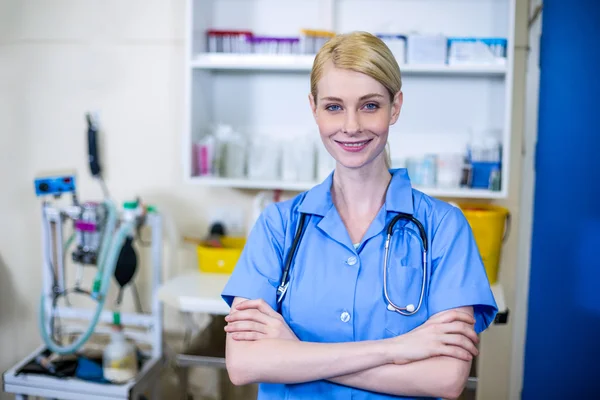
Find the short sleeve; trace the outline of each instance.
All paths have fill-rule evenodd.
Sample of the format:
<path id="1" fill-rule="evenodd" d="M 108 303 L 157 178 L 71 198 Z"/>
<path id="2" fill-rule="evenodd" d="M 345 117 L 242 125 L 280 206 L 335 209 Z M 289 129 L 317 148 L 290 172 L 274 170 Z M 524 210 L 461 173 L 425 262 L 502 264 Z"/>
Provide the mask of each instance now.
<path id="1" fill-rule="evenodd" d="M 459 208 L 452 207 L 442 219 L 434 235 L 432 243 L 432 268 L 429 298 L 429 309 L 430 315 L 453 308 L 468 306 L 473 306 L 476 321 L 474 329 L 478 333 L 484 331 L 492 323 L 498 310 L 472 231 L 464 215 Z"/>
<path id="2" fill-rule="evenodd" d="M 276 309 L 276 292 L 282 271 L 282 243 L 284 243 L 284 226 L 281 214 L 275 204 L 270 204 L 262 213 L 252 228 L 240 257 L 222 293 L 222 297 L 230 307 L 235 297 L 241 297 L 251 299 L 263 299 L 274 309 Z"/>

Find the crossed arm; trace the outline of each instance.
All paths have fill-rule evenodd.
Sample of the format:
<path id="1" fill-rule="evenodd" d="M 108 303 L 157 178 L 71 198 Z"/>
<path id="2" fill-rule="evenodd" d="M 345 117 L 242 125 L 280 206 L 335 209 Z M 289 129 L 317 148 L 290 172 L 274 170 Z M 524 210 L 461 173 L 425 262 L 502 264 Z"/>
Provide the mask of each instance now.
<path id="1" fill-rule="evenodd" d="M 389 339 L 343 343 L 312 343 L 299 341 L 280 315 L 274 311 L 262 300 L 249 300 L 235 298 L 227 323 L 226 364 L 231 381 L 237 385 L 259 382 L 298 383 L 322 380 L 371 391 L 401 396 L 420 396 L 456 398 L 461 394 L 468 377 L 473 356 L 477 354 L 476 344 L 478 339 L 473 329 L 474 320 L 472 307 L 466 307 L 445 312 L 433 316 L 422 326 L 404 335 Z"/>

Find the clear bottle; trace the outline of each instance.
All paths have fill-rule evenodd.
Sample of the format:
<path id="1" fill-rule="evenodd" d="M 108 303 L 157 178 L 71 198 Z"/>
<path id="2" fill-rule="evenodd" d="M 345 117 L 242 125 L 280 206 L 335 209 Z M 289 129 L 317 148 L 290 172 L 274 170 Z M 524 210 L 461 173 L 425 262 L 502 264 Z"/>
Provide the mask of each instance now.
<path id="1" fill-rule="evenodd" d="M 121 325 L 113 325 L 113 331 L 111 335 L 111 341 L 108 346 L 104 349 L 103 356 L 103 374 L 105 379 L 114 383 L 125 383 L 136 377 L 138 370 L 138 366 L 135 346 L 128 342 L 126 339 Z"/>

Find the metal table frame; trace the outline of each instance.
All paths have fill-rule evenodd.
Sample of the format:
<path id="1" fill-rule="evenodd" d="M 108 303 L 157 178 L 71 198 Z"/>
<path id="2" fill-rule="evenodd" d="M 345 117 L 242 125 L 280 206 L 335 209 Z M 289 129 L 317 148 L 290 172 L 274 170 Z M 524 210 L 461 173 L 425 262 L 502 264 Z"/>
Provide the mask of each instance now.
<path id="1" fill-rule="evenodd" d="M 151 357 L 146 361 L 135 379 L 125 384 L 103 384 L 86 381 L 76 378 L 59 378 L 37 374 L 19 373 L 20 369 L 46 349 L 43 345 L 3 374 L 3 388 L 5 392 L 14 394 L 18 400 L 25 400 L 30 396 L 66 400 L 119 400 L 140 399 L 146 390 L 150 390 L 152 399 L 160 399 L 160 389 L 159 380 L 165 361 L 163 353 L 163 306 L 157 295 L 162 282 L 162 219 L 159 214 L 151 213 L 146 218 L 151 227 L 152 235 L 151 263 L 152 267 L 151 281 L 152 289 L 152 309 L 150 313 L 121 313 L 121 323 L 125 328 L 125 334 L 137 341 L 144 342 L 151 346 Z M 91 321 L 92 310 L 70 307 L 57 307 L 64 329 L 71 332 L 80 332 L 86 328 L 76 323 L 67 321 L 82 320 Z M 57 225 L 61 235 L 62 223 L 58 213 L 48 213 L 48 223 L 53 222 Z M 109 323 L 113 321 L 113 313 L 103 310 L 99 322 Z M 48 274 L 44 273 L 44 288 L 52 287 Z M 48 257 L 44 257 L 44 272 L 50 269 Z M 48 242 L 44 241 L 43 251 L 47 251 Z M 94 333 L 103 332 L 98 326 Z"/>

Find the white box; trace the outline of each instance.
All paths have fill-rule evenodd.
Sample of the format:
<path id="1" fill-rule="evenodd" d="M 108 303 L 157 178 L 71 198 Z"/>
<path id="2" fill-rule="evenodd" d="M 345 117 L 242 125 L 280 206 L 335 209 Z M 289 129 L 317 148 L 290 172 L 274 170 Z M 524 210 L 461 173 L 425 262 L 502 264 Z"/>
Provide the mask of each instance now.
<path id="1" fill-rule="evenodd" d="M 463 38 L 448 38 L 448 65 L 478 64 L 491 65 L 505 65 L 507 53 L 507 40 L 503 38 L 486 38 L 467 37 Z"/>
<path id="2" fill-rule="evenodd" d="M 406 63 L 406 36 L 402 35 L 390 34 L 380 34 L 376 36 L 378 36 L 388 47 L 393 54 L 397 61 L 397 63 L 401 65 Z"/>
<path id="3" fill-rule="evenodd" d="M 443 35 L 410 34 L 407 39 L 407 63 L 412 64 L 446 64 L 448 50 L 447 49 L 447 37 Z"/>

